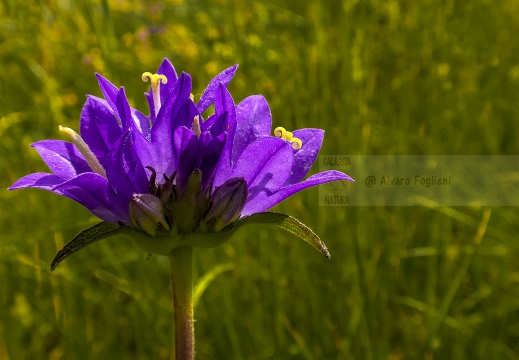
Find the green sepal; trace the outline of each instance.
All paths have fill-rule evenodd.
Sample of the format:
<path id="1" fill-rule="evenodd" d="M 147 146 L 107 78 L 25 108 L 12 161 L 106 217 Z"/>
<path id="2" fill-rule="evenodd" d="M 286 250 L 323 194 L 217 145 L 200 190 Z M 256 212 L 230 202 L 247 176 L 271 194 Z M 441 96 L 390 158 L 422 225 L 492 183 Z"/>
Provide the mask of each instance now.
<path id="1" fill-rule="evenodd" d="M 219 246 L 231 239 L 242 226 L 250 224 L 273 224 L 297 236 L 311 245 L 322 253 L 326 258 L 330 257 L 327 247 L 311 229 L 296 219 L 286 214 L 268 212 L 264 212 L 245 217 L 217 232 L 196 232 L 186 235 L 178 235 L 171 237 L 152 237 L 145 233 L 136 230 L 131 227 L 102 222 L 81 232 L 63 247 L 57 254 L 51 264 L 51 272 L 55 269 L 59 263 L 74 253 L 91 244 L 108 237 L 121 234 L 131 237 L 145 251 L 152 254 L 168 255 L 175 247 L 184 246 L 208 248 Z"/>
<path id="2" fill-rule="evenodd" d="M 83 231 L 77 235 L 62 248 L 55 256 L 51 264 L 51 271 L 55 270 L 59 263 L 74 253 L 91 244 L 108 237 L 118 234 L 126 233 L 129 229 L 128 227 L 116 225 L 106 222 L 102 222 Z"/>
<path id="3" fill-rule="evenodd" d="M 235 227 L 239 227 L 246 224 L 256 223 L 259 224 L 273 224 L 297 236 L 311 245 L 322 253 L 326 258 L 330 258 L 331 256 L 324 242 L 308 227 L 296 219 L 286 214 L 269 212 L 264 212 L 262 213 L 257 213 L 241 219 L 236 223 Z"/>

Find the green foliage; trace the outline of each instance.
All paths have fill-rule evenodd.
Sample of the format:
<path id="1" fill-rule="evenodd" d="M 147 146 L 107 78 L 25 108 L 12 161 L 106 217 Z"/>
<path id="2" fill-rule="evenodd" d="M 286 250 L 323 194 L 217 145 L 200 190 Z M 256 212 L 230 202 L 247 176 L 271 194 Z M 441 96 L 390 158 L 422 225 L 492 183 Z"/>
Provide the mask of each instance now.
<path id="1" fill-rule="evenodd" d="M 66 0 L 32 1 L 1 0 L 0 5 L 0 188 L 5 189 L 23 175 L 47 169 L 29 143 L 48 138 L 60 138 L 58 124 L 77 129 L 84 94 L 100 95 L 93 72 L 100 72 L 119 86 L 124 84 L 132 105 L 145 110 L 143 71 L 153 71 L 166 55 L 178 69 L 193 74 L 195 95 L 200 94 L 210 78 L 228 66 L 241 64 L 230 89 L 237 102 L 250 94 L 263 93 L 271 105 L 275 125 L 293 129 L 316 126 L 327 130 L 322 154 L 519 154 L 518 100 L 519 88 L 519 3 L 515 0 L 436 1 L 356 0 L 301 1 L 297 0 L 134 1 L 124 0 Z M 317 189 L 310 189 L 275 208 L 310 226 L 328 246 L 333 259 L 327 260 L 292 235 L 273 227 L 256 226 L 220 248 L 195 250 L 195 279 L 203 279 L 197 295 L 196 322 L 197 359 L 519 359 L 519 308 L 518 225 L 515 208 L 480 209 L 476 208 L 392 207 L 318 207 Z M 52 273 L 48 267 L 57 251 L 73 236 L 98 221 L 85 209 L 69 200 L 37 190 L 0 192 L 0 359 L 169 359 L 173 332 L 167 259 L 158 255 L 150 258 L 131 243 L 110 238 L 83 249 Z"/>

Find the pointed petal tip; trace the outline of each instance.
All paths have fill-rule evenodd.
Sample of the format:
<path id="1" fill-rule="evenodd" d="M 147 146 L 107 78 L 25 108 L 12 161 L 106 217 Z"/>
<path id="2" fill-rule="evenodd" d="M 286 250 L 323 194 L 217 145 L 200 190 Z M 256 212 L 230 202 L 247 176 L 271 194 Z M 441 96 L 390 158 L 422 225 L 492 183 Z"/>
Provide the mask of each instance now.
<path id="1" fill-rule="evenodd" d="M 340 171 L 334 170 L 330 170 L 310 176 L 307 180 L 314 179 L 318 178 L 325 174 L 327 175 L 324 178 L 328 179 L 324 182 L 339 181 L 348 181 L 354 183 L 355 181 L 353 178 L 346 174 Z"/>

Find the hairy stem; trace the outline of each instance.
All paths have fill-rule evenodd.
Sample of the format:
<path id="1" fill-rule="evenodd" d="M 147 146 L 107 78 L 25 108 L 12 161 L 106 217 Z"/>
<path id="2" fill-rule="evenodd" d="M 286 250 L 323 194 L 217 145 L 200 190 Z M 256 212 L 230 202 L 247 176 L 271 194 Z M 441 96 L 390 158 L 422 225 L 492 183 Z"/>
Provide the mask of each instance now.
<path id="1" fill-rule="evenodd" d="M 174 315 L 175 325 L 175 360 L 190 360 L 194 359 L 194 331 L 193 310 L 192 293 L 193 289 L 192 282 L 192 264 L 193 248 L 183 246 L 174 249 L 169 255 L 173 294 Z"/>

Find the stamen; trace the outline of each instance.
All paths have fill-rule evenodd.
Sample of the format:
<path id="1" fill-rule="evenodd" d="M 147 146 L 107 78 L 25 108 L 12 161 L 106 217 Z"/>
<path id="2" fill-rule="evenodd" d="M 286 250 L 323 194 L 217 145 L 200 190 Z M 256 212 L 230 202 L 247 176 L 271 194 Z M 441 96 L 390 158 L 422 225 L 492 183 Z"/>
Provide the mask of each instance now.
<path id="1" fill-rule="evenodd" d="M 199 117 L 198 115 L 194 117 L 193 121 L 192 130 L 196 135 L 199 139 L 200 138 L 201 130 L 199 119 Z"/>
<path id="2" fill-rule="evenodd" d="M 167 83 L 167 76 L 160 74 L 153 74 L 149 72 L 144 72 L 142 75 L 142 81 L 147 82 L 149 77 L 151 84 L 151 88 L 153 95 L 155 111 L 155 116 L 157 116 L 159 112 L 161 106 L 160 95 L 160 83 L 165 84 Z"/>
<path id="3" fill-rule="evenodd" d="M 297 150 L 301 148 L 302 146 L 302 141 L 298 138 L 292 138 L 291 143 L 292 143 L 292 147 Z"/>
<path id="4" fill-rule="evenodd" d="M 84 141 L 79 134 L 78 134 L 73 130 L 67 127 L 64 127 L 60 125 L 59 129 L 61 133 L 68 136 L 71 140 L 78 150 L 83 156 L 92 170 L 94 172 L 106 178 L 106 172 L 102 165 L 99 162 L 99 161 Z"/>
<path id="5" fill-rule="evenodd" d="M 291 143 L 293 148 L 297 150 L 301 148 L 302 146 L 302 141 L 298 138 L 294 137 L 292 133 L 288 131 L 286 131 L 286 129 L 282 127 L 279 127 L 275 128 L 274 133 L 275 136 L 288 141 Z"/>

